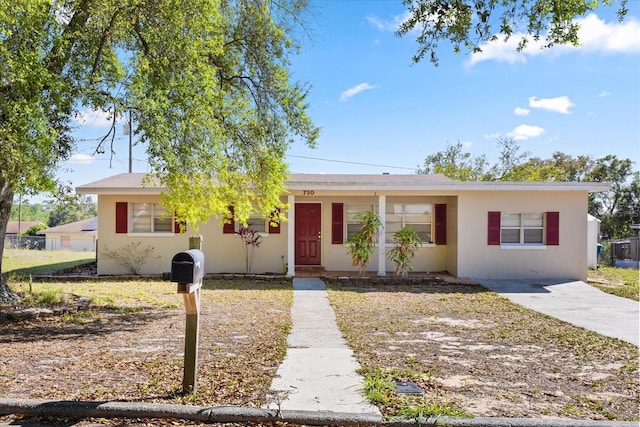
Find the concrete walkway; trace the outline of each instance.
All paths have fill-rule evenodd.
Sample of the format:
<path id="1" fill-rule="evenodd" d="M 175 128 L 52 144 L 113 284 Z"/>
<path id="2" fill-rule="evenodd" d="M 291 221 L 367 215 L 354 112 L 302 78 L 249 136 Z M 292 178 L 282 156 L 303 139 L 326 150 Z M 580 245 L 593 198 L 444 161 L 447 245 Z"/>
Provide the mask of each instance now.
<path id="1" fill-rule="evenodd" d="M 293 283 L 294 297 L 291 311 L 292 319 L 292 328 L 288 338 L 288 349 L 285 359 L 279 368 L 271 386 L 268 408 L 295 411 L 326 411 L 359 414 L 380 415 L 379 409 L 367 402 L 362 392 L 363 380 L 356 372 L 359 366 L 337 326 L 335 314 L 329 303 L 325 284 L 319 278 L 294 278 Z"/>
<path id="2" fill-rule="evenodd" d="M 620 339 L 636 345 L 640 345 L 640 314 L 638 302 L 606 293 L 581 281 L 537 281 L 533 284 L 531 280 L 478 280 L 479 283 L 516 303 L 572 324 L 597 332 L 603 335 Z"/>

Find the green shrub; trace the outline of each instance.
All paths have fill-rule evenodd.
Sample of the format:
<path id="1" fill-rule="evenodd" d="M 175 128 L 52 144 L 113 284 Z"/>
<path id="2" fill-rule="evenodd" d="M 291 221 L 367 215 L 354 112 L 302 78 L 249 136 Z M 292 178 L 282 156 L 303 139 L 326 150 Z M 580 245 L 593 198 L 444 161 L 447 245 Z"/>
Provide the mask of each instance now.
<path id="1" fill-rule="evenodd" d="M 407 226 L 405 226 L 393 234 L 394 247 L 389 251 L 388 258 L 395 263 L 395 268 L 394 270 L 397 275 L 408 276 L 408 271 L 412 271 L 411 261 L 414 257 L 421 246 L 421 239 L 417 232 Z"/>
<path id="2" fill-rule="evenodd" d="M 149 245 L 141 249 L 141 242 L 133 242 L 114 250 L 112 250 L 106 247 L 102 250 L 102 254 L 105 258 L 110 260 L 126 269 L 128 274 L 136 275 L 140 274 L 141 267 L 147 262 L 149 258 L 159 258 L 159 256 L 153 257 L 152 255 L 155 249 Z"/>
<path id="3" fill-rule="evenodd" d="M 350 236 L 346 243 L 352 258 L 352 264 L 357 267 L 360 275 L 364 274 L 367 265 L 371 258 L 375 244 L 377 240 L 382 223 L 379 216 L 372 211 L 366 211 L 356 215 L 355 218 L 360 221 L 360 231 Z"/>

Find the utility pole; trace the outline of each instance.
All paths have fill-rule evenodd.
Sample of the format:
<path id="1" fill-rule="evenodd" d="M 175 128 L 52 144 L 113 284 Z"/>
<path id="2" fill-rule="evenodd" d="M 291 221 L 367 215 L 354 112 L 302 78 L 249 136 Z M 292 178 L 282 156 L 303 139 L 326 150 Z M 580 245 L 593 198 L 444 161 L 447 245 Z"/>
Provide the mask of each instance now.
<path id="1" fill-rule="evenodd" d="M 22 196 L 20 192 L 18 199 L 18 230 L 17 235 L 20 236 L 22 217 L 21 210 L 22 200 Z"/>
<path id="2" fill-rule="evenodd" d="M 132 174 L 132 132 L 133 134 L 132 127 L 132 111 L 133 110 L 129 109 L 129 163 L 128 172 Z"/>

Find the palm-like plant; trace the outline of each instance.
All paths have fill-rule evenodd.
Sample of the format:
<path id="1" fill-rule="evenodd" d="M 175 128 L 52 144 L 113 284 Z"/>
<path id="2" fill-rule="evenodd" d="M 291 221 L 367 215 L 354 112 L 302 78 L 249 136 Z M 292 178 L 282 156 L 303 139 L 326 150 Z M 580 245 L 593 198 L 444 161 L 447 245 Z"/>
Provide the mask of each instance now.
<path id="1" fill-rule="evenodd" d="M 378 239 L 382 223 L 378 215 L 371 211 L 366 211 L 356 215 L 355 218 L 359 220 L 361 225 L 360 230 L 349 237 L 346 243 L 352 258 L 352 264 L 358 268 L 359 275 L 363 276 L 367 265 L 371 258 L 375 244 Z"/>
<path id="2" fill-rule="evenodd" d="M 397 275 L 408 276 L 408 271 L 414 270 L 410 263 L 421 246 L 421 239 L 417 232 L 407 226 L 405 226 L 393 234 L 394 247 L 389 251 L 388 258 L 395 263 L 395 272 Z"/>

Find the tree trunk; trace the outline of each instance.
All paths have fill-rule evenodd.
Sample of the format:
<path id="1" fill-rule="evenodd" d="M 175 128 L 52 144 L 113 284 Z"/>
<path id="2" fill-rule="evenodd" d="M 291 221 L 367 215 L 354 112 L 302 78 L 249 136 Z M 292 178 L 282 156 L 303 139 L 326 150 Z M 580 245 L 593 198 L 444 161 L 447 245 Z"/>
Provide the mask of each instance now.
<path id="1" fill-rule="evenodd" d="M 2 262 L 7 226 L 10 216 L 13 199 L 13 188 L 11 184 L 5 180 L 0 172 L 0 272 L 2 271 Z M 20 298 L 8 286 L 5 275 L 0 273 L 0 301 L 0 305 L 13 305 L 19 302 Z"/>

